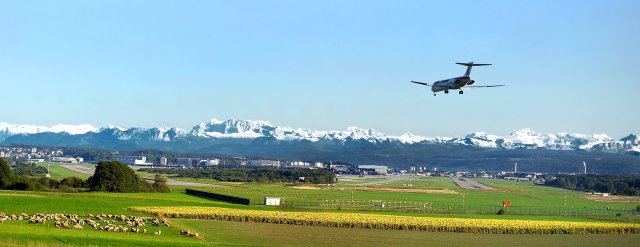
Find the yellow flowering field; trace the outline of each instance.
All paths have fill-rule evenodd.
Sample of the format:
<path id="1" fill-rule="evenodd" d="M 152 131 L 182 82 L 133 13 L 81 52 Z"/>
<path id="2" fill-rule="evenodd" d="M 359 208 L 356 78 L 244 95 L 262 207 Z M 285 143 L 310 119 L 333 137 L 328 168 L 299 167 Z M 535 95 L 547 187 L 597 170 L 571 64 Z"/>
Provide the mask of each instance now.
<path id="1" fill-rule="evenodd" d="M 149 213 L 164 217 L 249 222 L 336 227 L 378 229 L 407 230 L 441 232 L 487 233 L 510 234 L 603 234 L 607 233 L 630 234 L 640 233 L 640 224 L 626 223 L 575 222 L 486 219 L 440 218 L 348 213 L 264 211 L 260 210 L 207 207 L 151 206 L 153 207 L 131 207 L 130 210 Z"/>

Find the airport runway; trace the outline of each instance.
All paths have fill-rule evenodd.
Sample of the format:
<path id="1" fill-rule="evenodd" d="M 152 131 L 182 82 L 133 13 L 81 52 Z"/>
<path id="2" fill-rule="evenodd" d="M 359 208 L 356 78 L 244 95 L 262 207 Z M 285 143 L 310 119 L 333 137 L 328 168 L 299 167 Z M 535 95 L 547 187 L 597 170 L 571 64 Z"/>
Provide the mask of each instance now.
<path id="1" fill-rule="evenodd" d="M 471 189 L 490 190 L 497 190 L 494 188 L 475 181 L 467 178 L 463 178 L 453 177 L 452 179 L 455 184 L 460 187 L 466 189 Z"/>
<path id="2" fill-rule="evenodd" d="M 167 184 L 169 185 L 182 186 L 205 187 L 223 187 L 225 186 L 219 185 L 202 183 L 173 180 L 167 180 Z M 91 175 L 93 175 L 95 171 L 95 169 L 90 168 L 78 165 L 61 165 L 61 167 L 80 173 Z M 148 178 L 142 177 L 142 179 L 144 179 L 148 181 L 153 182 L 154 178 Z"/>

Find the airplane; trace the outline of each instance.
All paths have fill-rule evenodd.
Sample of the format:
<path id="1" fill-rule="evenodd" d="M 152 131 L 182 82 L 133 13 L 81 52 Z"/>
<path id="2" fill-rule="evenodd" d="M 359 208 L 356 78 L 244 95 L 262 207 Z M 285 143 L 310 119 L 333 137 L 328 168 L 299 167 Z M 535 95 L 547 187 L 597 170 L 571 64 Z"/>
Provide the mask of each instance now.
<path id="1" fill-rule="evenodd" d="M 455 63 L 459 65 L 467 66 L 466 73 L 462 76 L 434 82 L 433 84 L 415 81 L 410 81 L 413 83 L 419 84 L 432 87 L 431 89 L 435 97 L 437 92 L 442 91 L 446 94 L 448 94 L 450 90 L 459 90 L 459 94 L 463 94 L 463 88 L 474 88 L 495 87 L 506 86 L 504 85 L 496 85 L 476 86 L 472 86 L 475 81 L 470 78 L 470 73 L 473 66 L 487 66 L 493 64 L 475 64 L 472 62 L 467 63 Z"/>

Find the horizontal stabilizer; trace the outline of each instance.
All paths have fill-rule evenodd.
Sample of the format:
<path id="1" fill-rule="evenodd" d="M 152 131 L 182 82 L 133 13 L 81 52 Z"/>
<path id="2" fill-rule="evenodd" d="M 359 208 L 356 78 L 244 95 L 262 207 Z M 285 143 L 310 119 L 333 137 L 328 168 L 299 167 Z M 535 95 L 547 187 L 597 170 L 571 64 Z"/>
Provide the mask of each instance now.
<path id="1" fill-rule="evenodd" d="M 433 86 L 431 84 L 427 83 L 420 82 L 414 81 L 410 81 L 413 83 L 419 84 L 427 86 Z"/>
<path id="2" fill-rule="evenodd" d="M 476 64 L 472 62 L 468 63 L 455 63 L 457 64 L 465 66 L 484 66 L 493 65 L 491 64 Z"/>

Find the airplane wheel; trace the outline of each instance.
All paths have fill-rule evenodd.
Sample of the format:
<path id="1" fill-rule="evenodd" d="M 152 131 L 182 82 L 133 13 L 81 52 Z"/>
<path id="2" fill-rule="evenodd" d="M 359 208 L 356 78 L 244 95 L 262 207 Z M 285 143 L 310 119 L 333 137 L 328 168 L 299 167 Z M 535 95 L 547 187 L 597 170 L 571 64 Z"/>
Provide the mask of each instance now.
<path id="1" fill-rule="evenodd" d="M 459 94 L 463 94 L 463 91 L 459 91 Z"/>
<path id="2" fill-rule="evenodd" d="M 450 92 L 447 90 L 444 91 L 446 95 L 447 94 Z"/>
<path id="3" fill-rule="evenodd" d="M 433 95 L 436 96 L 435 92 Z"/>

